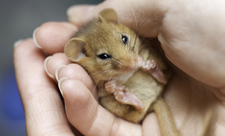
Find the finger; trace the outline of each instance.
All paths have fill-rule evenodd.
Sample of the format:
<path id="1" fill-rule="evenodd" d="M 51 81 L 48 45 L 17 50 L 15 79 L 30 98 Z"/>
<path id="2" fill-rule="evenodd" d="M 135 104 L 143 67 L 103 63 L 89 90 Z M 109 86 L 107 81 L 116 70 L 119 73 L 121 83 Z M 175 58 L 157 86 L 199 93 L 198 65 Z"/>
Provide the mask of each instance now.
<path id="1" fill-rule="evenodd" d="M 63 52 L 64 47 L 68 40 L 72 38 L 77 30 L 77 27 L 71 24 L 63 22 L 47 22 L 49 23 L 45 23 L 39 27 L 39 28 L 34 31 L 33 38 L 37 45 L 43 49 L 43 50 L 49 54 L 53 54 L 57 52 Z"/>
<path id="2" fill-rule="evenodd" d="M 25 113 L 27 133 L 27 135 L 73 135 L 70 128 L 69 124 L 65 115 L 62 103 L 56 88 L 53 82 L 47 76 L 44 69 L 43 65 L 45 56 L 41 50 L 36 47 L 32 39 L 29 39 L 22 42 L 14 48 L 14 60 L 16 76 L 18 87 L 23 105 Z"/>
<path id="3" fill-rule="evenodd" d="M 130 135 L 142 135 L 141 125 L 130 123 L 121 119 L 119 119 L 116 117 L 111 113 L 107 111 L 99 105 L 92 95 L 89 90 L 83 83 L 78 80 L 69 80 L 69 79 L 62 82 L 61 86 L 64 96 L 66 113 L 69 120 L 71 124 L 73 124 L 79 131 L 85 135 L 96 135 L 100 136 L 113 135 L 125 135 L 123 136 Z"/>
<path id="4" fill-rule="evenodd" d="M 94 18 L 96 18 L 99 12 L 103 9 L 108 8 L 112 8 L 116 10 L 118 14 L 121 23 L 125 24 L 137 31 L 140 32 L 139 34 L 144 36 L 155 37 L 158 35 L 161 24 L 165 14 L 168 9 L 168 8 L 171 3 L 171 1 L 161 0 L 162 1 L 152 0 L 145 0 L 141 1 L 131 0 L 130 1 L 124 0 L 116 1 L 118 0 L 108 0 L 96 6 L 90 5 L 84 5 L 74 6 L 68 9 L 67 13 L 69 21 L 76 25 L 76 26 L 80 27 L 86 23 Z"/>
<path id="5" fill-rule="evenodd" d="M 46 72 L 51 78 L 56 80 L 55 73 L 57 68 L 63 65 L 68 65 L 70 62 L 64 53 L 55 53 L 54 55 L 50 56 L 45 59 L 44 64 L 45 70 Z"/>
<path id="6" fill-rule="evenodd" d="M 88 74 L 80 65 L 76 64 L 69 64 L 68 66 L 60 67 L 58 68 L 56 72 L 56 76 L 58 81 L 64 77 L 66 77 L 70 79 L 75 79 L 80 81 L 89 89 L 96 99 L 97 99 L 97 92 L 94 84 L 91 78 Z"/>
<path id="7" fill-rule="evenodd" d="M 143 130 L 143 136 L 150 136 L 151 133 L 151 136 L 160 136 L 160 134 L 161 136 L 159 127 L 155 113 L 150 113 L 152 114 L 148 114 L 145 118 L 142 124 Z M 150 126 L 152 127 L 149 127 Z"/>
<path id="8" fill-rule="evenodd" d="M 46 74 L 47 72 L 50 76 L 58 81 L 62 78 L 65 77 L 69 78 L 70 79 L 75 79 L 79 80 L 85 84 L 89 90 L 94 90 L 94 84 L 91 78 L 88 74 L 80 65 L 74 64 L 70 64 L 70 61 L 69 61 L 64 53 L 57 53 L 45 59 L 45 66 Z M 69 64 L 71 65 L 68 65 Z M 66 66 L 67 65 L 69 66 Z"/>

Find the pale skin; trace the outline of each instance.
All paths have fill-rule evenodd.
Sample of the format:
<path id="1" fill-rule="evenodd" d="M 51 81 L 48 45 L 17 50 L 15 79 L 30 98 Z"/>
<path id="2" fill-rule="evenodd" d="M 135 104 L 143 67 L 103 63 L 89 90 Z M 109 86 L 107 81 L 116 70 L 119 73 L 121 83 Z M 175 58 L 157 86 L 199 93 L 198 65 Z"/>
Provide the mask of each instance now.
<path id="1" fill-rule="evenodd" d="M 168 84 L 163 97 L 170 107 L 175 119 L 177 126 L 183 135 L 200 135 L 202 124 L 201 120 L 206 110 L 213 110 L 217 117 L 215 128 L 215 136 L 219 136 L 225 133 L 225 106 L 224 102 L 225 98 L 225 60 L 225 42 L 224 38 L 225 32 L 225 1 L 213 0 L 182 0 L 178 1 L 172 0 L 151 0 L 153 1 L 145 0 L 122 0 L 108 0 L 96 6 L 78 6 L 70 8 L 69 19 L 73 24 L 52 22 L 43 24 L 36 32 L 35 38 L 42 50 L 36 47 L 33 39 L 28 39 L 21 42 L 15 47 L 14 54 L 15 69 L 19 89 L 25 112 L 27 132 L 27 135 L 74 135 L 69 123 L 85 135 L 97 135 L 101 136 L 110 135 L 145 135 L 160 136 L 155 113 L 150 113 L 144 120 L 142 124 L 133 124 L 118 118 L 113 115 L 100 106 L 96 100 L 97 97 L 93 82 L 88 74 L 79 66 L 75 64 L 71 64 L 62 52 L 67 41 L 74 36 L 76 30 L 90 19 L 98 14 L 98 12 L 104 8 L 112 7 L 118 12 L 121 22 L 133 27 L 136 27 L 136 23 L 142 24 L 138 34 L 150 37 L 158 37 L 166 56 L 172 64 L 171 67 L 174 71 L 173 77 Z M 65 103 L 65 110 L 55 84 L 56 79 L 55 72 L 60 83 Z M 45 64 L 48 72 L 52 78 L 47 75 L 43 66 L 46 56 L 42 51 L 52 55 Z M 62 65 L 68 65 L 63 67 L 56 72 L 56 69 Z M 132 9 L 135 12 L 136 20 L 132 11 Z"/>

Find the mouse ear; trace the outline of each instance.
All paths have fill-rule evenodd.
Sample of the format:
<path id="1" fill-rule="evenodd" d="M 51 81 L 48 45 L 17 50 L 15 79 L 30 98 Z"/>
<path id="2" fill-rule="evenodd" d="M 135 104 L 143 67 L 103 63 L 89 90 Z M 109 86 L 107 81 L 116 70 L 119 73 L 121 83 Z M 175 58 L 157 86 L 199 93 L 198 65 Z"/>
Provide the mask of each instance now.
<path id="1" fill-rule="evenodd" d="M 82 52 L 83 50 L 83 48 L 86 43 L 83 39 L 79 38 L 72 38 L 72 39 L 68 41 L 64 49 L 64 52 L 69 59 L 74 62 L 76 62 L 85 57 L 86 55 Z"/>
<path id="2" fill-rule="evenodd" d="M 120 23 L 119 22 L 118 16 L 116 11 L 115 10 L 111 8 L 106 8 L 108 9 L 105 9 L 101 11 L 100 12 L 98 15 L 98 17 L 99 21 L 104 22 L 112 22 L 116 24 Z"/>

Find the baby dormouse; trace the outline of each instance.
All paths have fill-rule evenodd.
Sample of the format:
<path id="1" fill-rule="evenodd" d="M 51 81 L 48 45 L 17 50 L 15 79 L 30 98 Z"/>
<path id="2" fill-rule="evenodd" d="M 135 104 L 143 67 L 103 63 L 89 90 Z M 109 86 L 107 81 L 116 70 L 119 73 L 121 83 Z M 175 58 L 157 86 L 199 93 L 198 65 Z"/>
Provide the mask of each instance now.
<path id="1" fill-rule="evenodd" d="M 126 26 L 119 23 L 119 20 L 116 11 L 112 9 L 104 9 L 99 13 L 98 18 L 90 22 L 78 31 L 74 37 L 65 45 L 64 52 L 70 60 L 79 64 L 88 72 L 97 86 L 98 91 L 101 104 L 108 110 L 118 116 L 132 122 L 139 123 L 149 111 L 155 111 L 159 122 L 159 126 L 164 133 L 160 133 L 164 136 L 178 136 L 179 134 L 168 106 L 161 97 L 164 86 L 171 75 L 170 71 L 160 56 L 155 52 L 150 52 L 151 48 L 147 45 L 144 47 L 140 39 L 135 32 Z"/>
<path id="2" fill-rule="evenodd" d="M 71 39 L 66 45 L 64 51 L 67 56 L 70 60 L 79 64 L 88 72 L 96 84 L 98 90 L 101 103 L 106 109 L 118 116 L 135 123 L 140 122 L 145 116 L 148 111 L 151 111 L 151 105 L 155 102 L 162 92 L 165 84 L 170 76 L 170 74 L 165 75 L 161 70 L 167 70 L 167 67 L 158 54 L 154 53 L 150 54 L 149 52 L 148 46 L 141 47 L 141 42 L 136 33 L 124 25 L 120 24 L 117 14 L 113 9 L 105 9 L 100 12 L 97 19 L 92 21 L 82 28 L 76 33 L 75 38 Z M 174 131 L 176 131 L 175 124 L 171 118 Z M 169 117 L 173 117 L 172 116 L 169 110 Z"/>

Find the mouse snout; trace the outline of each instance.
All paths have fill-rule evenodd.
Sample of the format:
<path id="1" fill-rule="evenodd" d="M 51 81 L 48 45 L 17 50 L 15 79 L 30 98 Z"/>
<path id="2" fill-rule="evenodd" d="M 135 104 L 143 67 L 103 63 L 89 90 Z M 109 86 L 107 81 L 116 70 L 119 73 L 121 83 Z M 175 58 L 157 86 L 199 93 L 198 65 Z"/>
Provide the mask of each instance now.
<path id="1" fill-rule="evenodd" d="M 122 69 L 126 72 L 126 71 L 129 72 L 134 71 L 138 68 L 138 64 L 137 60 L 134 59 L 134 57 L 126 57 L 128 58 L 124 58 L 123 63 Z"/>
<path id="2" fill-rule="evenodd" d="M 131 71 L 135 70 L 135 67 L 134 66 L 126 65 L 125 67 L 124 65 L 124 70 L 127 71 Z"/>

